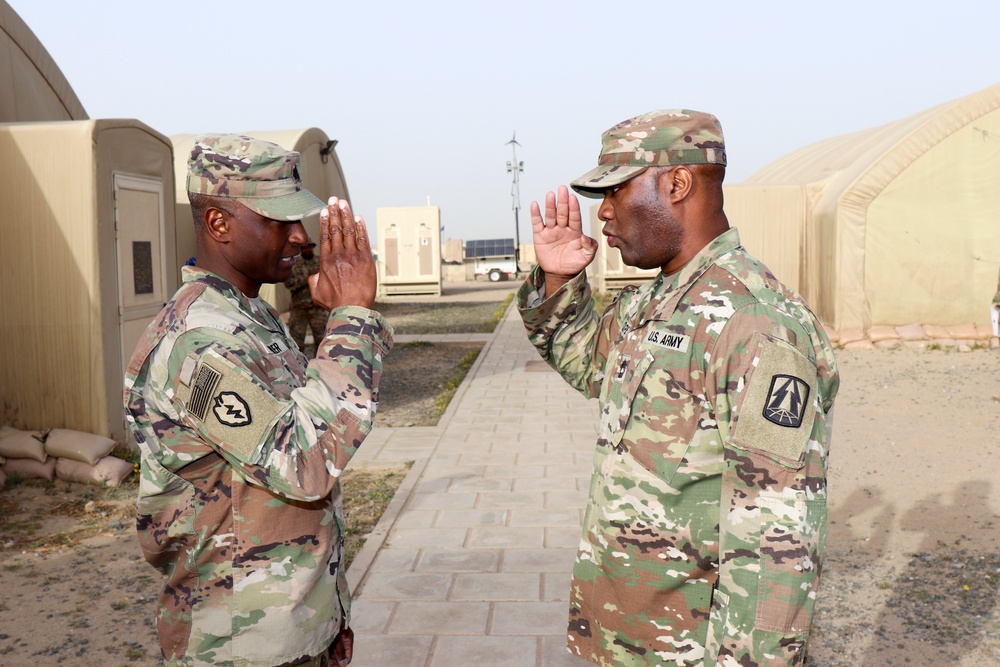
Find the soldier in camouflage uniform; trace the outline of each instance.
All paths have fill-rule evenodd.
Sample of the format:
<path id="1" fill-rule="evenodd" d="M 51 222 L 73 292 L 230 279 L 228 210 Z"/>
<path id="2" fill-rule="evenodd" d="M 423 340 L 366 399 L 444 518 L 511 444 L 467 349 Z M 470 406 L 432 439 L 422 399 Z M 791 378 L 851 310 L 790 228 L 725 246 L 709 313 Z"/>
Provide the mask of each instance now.
<path id="1" fill-rule="evenodd" d="M 300 257 L 293 269 L 292 277 L 284 281 L 285 287 L 289 289 L 291 297 L 289 322 L 288 326 L 292 337 L 301 351 L 305 352 L 305 338 L 307 325 L 312 333 L 314 344 L 323 337 L 329 312 L 313 303 L 308 281 L 309 276 L 319 272 L 319 260 L 314 253 L 315 242 L 302 246 Z"/>
<path id="2" fill-rule="evenodd" d="M 328 207 L 302 187 L 297 170 L 299 155 L 270 143 L 236 135 L 198 137 L 191 154 L 187 182 L 198 242 L 197 265 L 183 268 L 183 285 L 146 331 L 127 368 L 124 395 L 129 426 L 142 452 L 136 527 L 146 559 L 166 576 L 156 619 L 165 664 L 173 666 L 251 666 L 347 664 L 351 659 L 350 596 L 341 562 L 344 532 L 338 478 L 373 425 L 383 358 L 391 346 L 391 328 L 372 310 L 377 276 L 363 220 L 354 218 L 347 203 L 331 198 Z M 321 215 L 320 270 L 311 283 L 315 300 L 331 311 L 314 361 L 307 364 L 275 310 L 258 297 L 260 284 L 288 279 L 300 247 L 309 241 L 300 219 L 319 210 Z"/>
<path id="3" fill-rule="evenodd" d="M 804 664 L 824 549 L 830 413 L 839 382 L 831 343 L 808 306 L 741 247 L 737 229 L 730 229 L 721 203 L 726 157 L 721 128 L 715 116 L 687 110 L 663 110 L 636 117 L 605 131 L 598 167 L 571 183 L 578 194 L 603 200 L 598 211 L 609 246 L 619 248 L 626 264 L 662 272 L 639 288 L 624 290 L 602 316 L 596 312 L 584 269 L 596 254 L 597 242 L 583 235 L 579 201 L 563 187 L 546 197 L 544 212 L 533 202 L 531 213 L 538 264 L 516 296 L 529 338 L 544 359 L 583 395 L 599 398 L 601 412 L 589 501 L 571 586 L 568 642 L 569 652 L 603 666 L 783 666 Z"/>

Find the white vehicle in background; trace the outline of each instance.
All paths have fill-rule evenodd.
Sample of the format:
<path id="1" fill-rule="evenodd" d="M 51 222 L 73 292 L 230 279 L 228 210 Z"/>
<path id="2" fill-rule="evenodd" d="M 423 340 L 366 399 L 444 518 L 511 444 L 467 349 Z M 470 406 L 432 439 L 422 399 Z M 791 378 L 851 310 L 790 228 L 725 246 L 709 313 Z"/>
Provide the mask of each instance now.
<path id="1" fill-rule="evenodd" d="M 514 238 L 501 239 L 475 240 L 466 241 L 464 251 L 466 261 L 473 260 L 474 274 L 477 279 L 481 276 L 486 276 L 489 281 L 495 282 L 517 278 L 518 268 L 515 253 Z"/>

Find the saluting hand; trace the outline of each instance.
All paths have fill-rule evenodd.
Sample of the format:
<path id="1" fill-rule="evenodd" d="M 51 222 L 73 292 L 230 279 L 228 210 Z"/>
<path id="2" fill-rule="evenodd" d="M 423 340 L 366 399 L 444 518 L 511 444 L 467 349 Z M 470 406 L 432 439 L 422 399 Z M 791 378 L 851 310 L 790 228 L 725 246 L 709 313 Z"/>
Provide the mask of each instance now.
<path id="1" fill-rule="evenodd" d="M 319 272 L 308 278 L 313 302 L 329 311 L 340 306 L 354 305 L 372 308 L 377 288 L 377 274 L 363 217 L 353 215 L 347 201 L 331 197 L 326 208 L 320 211 Z"/>
<path id="2" fill-rule="evenodd" d="M 540 267 L 546 274 L 546 293 L 551 295 L 550 283 L 562 284 L 585 269 L 594 260 L 598 247 L 598 242 L 582 232 L 582 221 L 579 200 L 575 194 L 570 194 L 566 186 L 562 185 L 558 189 L 558 198 L 552 191 L 546 194 L 544 219 L 537 201 L 531 204 L 531 218 L 536 259 Z"/>

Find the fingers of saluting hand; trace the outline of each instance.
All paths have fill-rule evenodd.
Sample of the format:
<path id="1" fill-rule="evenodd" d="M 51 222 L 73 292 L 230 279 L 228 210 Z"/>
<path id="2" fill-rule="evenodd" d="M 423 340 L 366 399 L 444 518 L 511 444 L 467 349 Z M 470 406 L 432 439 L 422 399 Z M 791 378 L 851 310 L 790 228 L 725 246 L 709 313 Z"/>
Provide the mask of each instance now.
<path id="1" fill-rule="evenodd" d="M 369 243 L 366 226 L 361 216 L 353 216 L 348 202 L 331 196 L 326 207 L 320 211 L 321 235 L 321 243 L 326 244 L 327 249 L 334 250 L 362 248 L 368 249 Z"/>
<path id="2" fill-rule="evenodd" d="M 545 222 L 542 216 L 539 204 L 535 201 L 532 201 L 530 208 L 530 212 L 532 228 L 534 233 L 539 233 L 545 228 Z"/>

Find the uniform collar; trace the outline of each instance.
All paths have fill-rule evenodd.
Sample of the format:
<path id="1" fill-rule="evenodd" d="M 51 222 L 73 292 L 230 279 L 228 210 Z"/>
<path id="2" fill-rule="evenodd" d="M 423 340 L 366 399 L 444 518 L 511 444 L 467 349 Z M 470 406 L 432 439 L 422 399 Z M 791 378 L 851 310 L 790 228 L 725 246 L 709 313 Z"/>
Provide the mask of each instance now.
<path id="1" fill-rule="evenodd" d="M 695 281 L 707 267 L 715 263 L 722 257 L 737 248 L 741 245 L 738 230 L 733 227 L 719 235 L 703 248 L 686 264 L 678 271 L 672 275 L 663 277 L 663 282 L 666 287 L 667 291 L 673 291 L 677 288 L 685 286 Z"/>
<path id="2" fill-rule="evenodd" d="M 239 309 L 250 316 L 260 324 L 269 330 L 273 331 L 276 324 L 272 315 L 268 312 L 261 312 L 259 308 L 254 306 L 250 298 L 244 294 L 234 285 L 224 278 L 214 273 L 199 267 L 191 266 L 182 266 L 182 280 L 183 284 L 194 283 L 201 283 L 220 293 L 228 300 L 238 305 Z"/>

